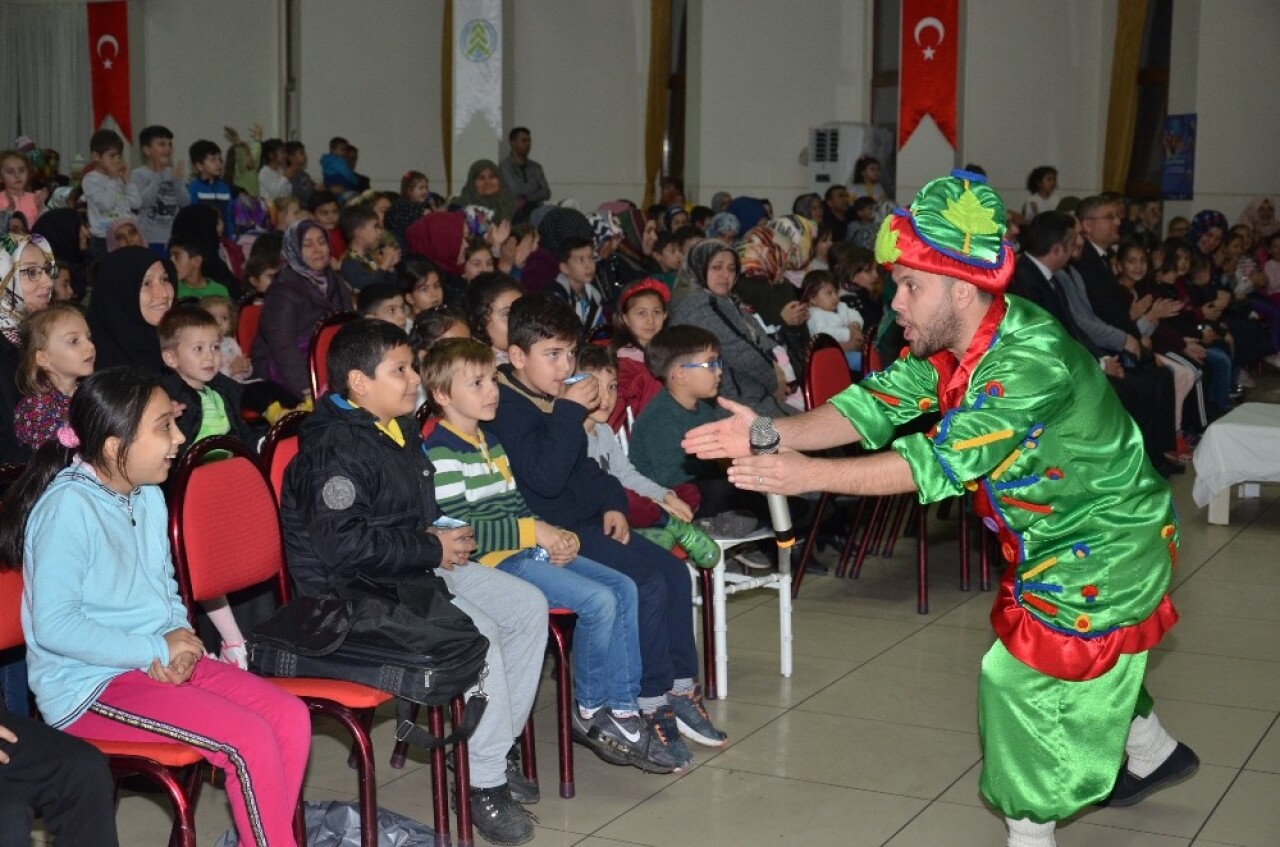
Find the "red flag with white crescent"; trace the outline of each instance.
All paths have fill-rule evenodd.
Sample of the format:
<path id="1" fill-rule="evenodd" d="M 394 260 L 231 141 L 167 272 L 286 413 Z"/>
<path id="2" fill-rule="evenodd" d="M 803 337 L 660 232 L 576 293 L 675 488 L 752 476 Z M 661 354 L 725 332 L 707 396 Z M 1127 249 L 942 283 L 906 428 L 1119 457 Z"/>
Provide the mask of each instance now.
<path id="1" fill-rule="evenodd" d="M 943 135 L 954 149 L 957 143 L 956 97 L 959 47 L 958 0 L 902 0 L 900 71 L 899 132 L 898 149 L 903 148 L 925 115 L 931 116 Z"/>
<path id="2" fill-rule="evenodd" d="M 112 118 L 127 142 L 132 141 L 130 87 L 130 75 L 127 4 L 124 0 L 113 0 L 113 2 L 87 2 L 88 27 L 94 128 L 99 130 L 107 117 Z"/>

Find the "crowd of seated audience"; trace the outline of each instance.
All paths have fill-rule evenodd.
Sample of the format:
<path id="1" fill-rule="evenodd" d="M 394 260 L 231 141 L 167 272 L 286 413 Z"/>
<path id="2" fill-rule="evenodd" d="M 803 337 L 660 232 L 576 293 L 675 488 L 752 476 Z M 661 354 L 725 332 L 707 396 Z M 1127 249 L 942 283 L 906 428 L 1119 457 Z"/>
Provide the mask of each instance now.
<path id="1" fill-rule="evenodd" d="M 714 399 L 725 396 L 771 418 L 799 412 L 809 343 L 819 333 L 833 337 L 856 375 L 898 358 L 904 343 L 891 306 L 895 289 L 872 255 L 878 225 L 893 209 L 878 160 L 860 158 L 853 183 L 795 197 L 788 214 L 775 215 L 770 199 L 715 193 L 706 206 L 689 203 L 679 178 L 663 178 L 659 200 L 646 208 L 617 199 L 588 214 L 554 196 L 523 127 L 512 132 L 510 159 L 475 161 L 455 198 L 435 195 L 425 174 L 410 169 L 395 192 L 372 190 L 347 139 L 331 139 L 313 177 L 305 144 L 227 131 L 228 149 L 196 139 L 176 165 L 172 132 L 150 125 L 139 136 L 142 164 L 130 169 L 123 139 L 107 129 L 92 135 L 92 164 L 74 185 L 57 173 L 53 152 L 0 151 L 5 203 L 0 203 L 0 462 L 25 463 L 66 437 L 82 380 L 122 365 L 165 390 L 176 418 L 175 454 L 208 436 L 230 434 L 254 448 L 271 422 L 290 409 L 313 410 L 284 499 L 285 533 L 303 592 L 322 590 L 367 563 L 391 572 L 436 565 L 491 639 L 490 720 L 472 745 L 480 831 L 496 843 L 521 843 L 533 830 L 515 804 L 537 799 L 506 755 L 530 708 L 544 634 L 517 643 L 511 632 L 544 633 L 547 603 L 579 613 L 574 736 L 607 761 L 663 773 L 686 769 L 694 756 L 680 737 L 711 747 L 726 741 L 702 707 L 689 617 L 689 581 L 676 551 L 705 566 L 717 553 L 707 534 L 745 532 L 768 514 L 762 503 L 731 488 L 720 468 L 683 456 L 678 443 L 688 429 L 723 414 Z M 1234 223 L 1212 208 L 1163 224 L 1159 201 L 1107 195 L 1058 197 L 1056 168 L 1033 169 L 1021 211 L 1009 213 L 1018 259 L 1009 293 L 1036 302 L 1092 353 L 1142 432 L 1151 462 L 1164 476 L 1182 472 L 1202 431 L 1241 400 L 1261 367 L 1280 368 L 1280 225 L 1272 198 L 1254 199 Z M 260 605 L 226 597 L 201 609 L 208 651 L 245 668 L 244 634 L 261 615 Z M 476 548 L 445 532 L 424 541 L 413 518 L 387 518 L 356 539 L 347 510 L 433 517 L 443 510 L 473 523 Z M 326 397 L 313 397 L 309 345 L 318 322 L 335 311 L 362 315 L 334 339 Z M 20 656 L 8 656 L 0 680 L 9 712 L 28 713 L 26 669 Z M 261 310 L 251 347 L 238 346 L 237 313 L 248 305 Z M 351 558 L 335 571 L 308 537 L 338 539 Z M 424 404 L 440 422 L 423 441 L 410 414 Z M 414 504 L 421 471 L 437 474 L 433 498 Z M 381 551 L 375 529 L 401 540 Z"/>

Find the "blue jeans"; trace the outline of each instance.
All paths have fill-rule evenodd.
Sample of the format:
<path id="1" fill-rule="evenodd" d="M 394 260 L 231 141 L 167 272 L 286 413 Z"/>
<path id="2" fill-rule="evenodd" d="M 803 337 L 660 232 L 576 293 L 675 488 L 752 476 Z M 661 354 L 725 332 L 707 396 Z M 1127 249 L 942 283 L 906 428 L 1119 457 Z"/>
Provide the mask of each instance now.
<path id="1" fill-rule="evenodd" d="M 1230 355 L 1224 350 L 1215 346 L 1206 346 L 1206 356 L 1202 366 L 1204 374 L 1204 383 L 1207 405 L 1218 415 L 1224 414 L 1230 407 L 1230 393 L 1234 383 L 1234 370 Z"/>
<path id="2" fill-rule="evenodd" d="M 534 558 L 530 549 L 513 554 L 500 563 L 498 569 L 533 584 L 545 595 L 550 607 L 570 609 L 578 615 L 572 654 L 575 694 L 580 707 L 591 709 L 604 705 L 613 710 L 635 710 L 641 675 L 640 650 L 637 617 L 638 600 L 635 583 L 627 576 L 590 559 L 579 557 L 566 565 L 559 566 Z"/>
<path id="3" fill-rule="evenodd" d="M 29 693 L 25 652 L 21 647 L 0 653 L 0 692 L 3 696 L 0 709 L 16 715 L 31 716 L 28 701 Z"/>

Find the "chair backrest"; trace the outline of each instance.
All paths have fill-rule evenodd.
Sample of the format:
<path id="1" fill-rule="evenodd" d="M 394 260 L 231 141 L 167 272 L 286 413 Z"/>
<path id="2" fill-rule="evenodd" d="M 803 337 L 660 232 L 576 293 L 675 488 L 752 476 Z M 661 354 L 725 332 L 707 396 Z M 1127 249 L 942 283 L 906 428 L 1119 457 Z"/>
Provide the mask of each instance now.
<path id="1" fill-rule="evenodd" d="M 313 397 L 317 400 L 328 390 L 329 378 L 326 362 L 327 353 L 333 337 L 342 326 L 360 317 L 354 312 L 337 312 L 327 316 L 320 321 L 313 333 L 309 347 L 309 364 Z"/>
<path id="2" fill-rule="evenodd" d="M 419 419 L 421 424 L 421 434 L 424 439 L 430 436 L 440 421 L 440 417 L 432 414 L 429 414 L 425 416 L 419 415 Z"/>
<path id="3" fill-rule="evenodd" d="M 200 440 L 184 455 L 175 472 L 169 500 L 169 528 L 180 592 L 189 609 L 196 603 L 272 580 L 282 602 L 288 596 L 284 552 L 276 500 L 267 478 L 252 451 L 236 438 L 220 436 Z M 209 453 L 223 450 L 231 456 L 209 462 Z"/>
<path id="4" fill-rule="evenodd" d="M 239 308 L 236 332 L 236 339 L 244 356 L 251 356 L 252 348 L 258 332 L 263 306 L 261 302 L 249 301 L 243 303 Z"/>
<path id="5" fill-rule="evenodd" d="M 803 391 L 807 408 L 812 409 L 822 405 L 852 384 L 853 380 L 844 351 L 830 335 L 819 333 L 813 337 L 810 343 L 808 355 L 808 364 L 803 383 Z"/>
<path id="6" fill-rule="evenodd" d="M 0 572 L 0 651 L 20 646 L 24 643 L 24 635 L 21 624 L 21 605 L 23 589 L 23 576 L 20 570 Z"/>
<path id="7" fill-rule="evenodd" d="M 288 465 L 298 453 L 299 447 L 298 431 L 308 412 L 296 411 L 287 414 L 278 420 L 265 437 L 261 446 L 260 459 L 261 465 L 266 471 L 277 503 L 281 502 L 284 473 Z"/>

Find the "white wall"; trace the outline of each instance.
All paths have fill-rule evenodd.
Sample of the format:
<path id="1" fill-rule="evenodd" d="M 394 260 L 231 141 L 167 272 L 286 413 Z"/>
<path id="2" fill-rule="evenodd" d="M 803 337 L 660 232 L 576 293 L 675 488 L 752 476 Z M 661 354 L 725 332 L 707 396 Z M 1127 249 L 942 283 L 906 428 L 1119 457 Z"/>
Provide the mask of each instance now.
<path id="1" fill-rule="evenodd" d="M 332 136 L 341 135 L 360 148 L 359 171 L 369 176 L 375 189 L 399 190 L 400 176 L 410 168 L 427 173 L 434 191 L 445 193 L 441 132 L 440 56 L 443 7 L 441 0 L 378 0 L 355 5 L 347 0 L 307 0 L 301 4 L 300 140 L 307 145 L 313 176 L 319 177 L 319 160 Z"/>
<path id="2" fill-rule="evenodd" d="M 503 141 L 512 126 L 529 126 L 533 140 L 532 158 L 543 164 L 555 201 L 572 197 L 587 211 L 603 202 L 625 197 L 640 203 L 644 192 L 643 146 L 649 42 L 649 3 L 645 0 L 520 0 L 510 4 L 506 23 L 512 41 L 506 94 L 510 126 L 504 127 Z"/>
<path id="3" fill-rule="evenodd" d="M 187 160 L 186 150 L 195 139 L 209 139 L 226 148 L 223 126 L 235 126 L 246 139 L 252 123 L 261 123 L 268 138 L 283 131 L 279 52 L 280 37 L 276 3 L 245 0 L 203 0 L 198 4 L 169 0 L 134 0 L 129 3 L 132 71 L 134 78 L 133 124 L 135 135 L 148 124 L 164 124 L 175 133 L 175 161 Z M 136 146 L 130 163 L 142 162 Z"/>
<path id="4" fill-rule="evenodd" d="M 1085 196 L 1100 191 L 1115 24 L 1114 0 L 1020 0 L 1016 4 L 978 1 L 962 4 L 965 40 L 961 60 L 959 164 L 975 162 L 987 168 L 989 180 L 1012 208 L 1019 208 L 1026 197 L 1025 178 L 1034 167 L 1047 164 L 1059 169 L 1059 195 Z"/>
<path id="5" fill-rule="evenodd" d="M 869 117 L 869 54 L 870 0 L 793 0 L 784 4 L 759 0 L 703 0 L 689 4 L 686 196 L 695 202 L 706 203 L 715 191 L 769 198 L 778 212 L 788 212 L 795 197 L 810 190 L 807 169 L 799 157 L 807 149 L 809 128 L 830 121 L 866 121 Z"/>
<path id="6" fill-rule="evenodd" d="M 1249 200 L 1260 194 L 1276 194 L 1280 188 L 1280 158 L 1276 154 L 1276 139 L 1280 137 L 1280 111 L 1275 91 L 1280 75 L 1280 50 L 1276 47 L 1280 31 L 1280 5 L 1270 0 L 1178 0 L 1173 5 L 1174 29 L 1169 106 L 1169 114 L 1198 113 L 1198 129 L 1193 200 L 1166 204 L 1165 218 L 1180 214 L 1189 217 L 1200 209 L 1217 208 L 1233 222 Z"/>

